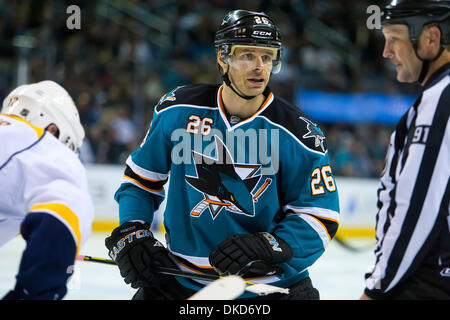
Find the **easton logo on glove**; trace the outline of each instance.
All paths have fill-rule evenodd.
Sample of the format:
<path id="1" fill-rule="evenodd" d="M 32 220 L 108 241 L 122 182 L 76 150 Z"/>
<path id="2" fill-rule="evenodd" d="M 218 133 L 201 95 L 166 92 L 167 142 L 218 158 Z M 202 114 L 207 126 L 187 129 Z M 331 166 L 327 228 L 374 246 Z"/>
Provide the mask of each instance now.
<path id="1" fill-rule="evenodd" d="M 114 260 L 116 260 L 117 255 L 119 254 L 122 249 L 126 246 L 127 242 L 130 244 L 135 240 L 133 239 L 139 239 L 147 237 L 149 238 L 152 237 L 152 233 L 149 230 L 141 229 L 134 232 L 128 234 L 124 237 L 120 239 L 117 243 L 109 252 L 109 256 Z"/>
<path id="2" fill-rule="evenodd" d="M 171 259 L 168 251 L 161 242 L 154 238 L 150 228 L 150 224 L 136 221 L 125 222 L 114 230 L 111 235 L 105 239 L 105 245 L 108 249 L 110 257 L 115 261 L 126 284 L 130 284 L 133 289 L 158 285 L 170 276 L 160 274 L 155 272 L 154 267 L 163 266 L 171 268 L 178 268 Z"/>

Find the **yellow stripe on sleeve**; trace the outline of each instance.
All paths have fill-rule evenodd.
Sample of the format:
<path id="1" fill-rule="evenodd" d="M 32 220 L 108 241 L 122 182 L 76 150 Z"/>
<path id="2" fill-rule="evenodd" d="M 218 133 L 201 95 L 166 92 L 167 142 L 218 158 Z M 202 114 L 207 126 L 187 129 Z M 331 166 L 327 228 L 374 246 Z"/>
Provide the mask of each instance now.
<path id="1" fill-rule="evenodd" d="M 77 254 L 78 254 L 78 250 L 81 243 L 81 235 L 79 223 L 79 220 L 77 216 L 70 208 L 65 205 L 57 203 L 50 203 L 44 204 L 34 205 L 30 210 L 30 212 L 50 212 L 55 214 L 63 219 L 70 227 L 76 239 Z"/>
<path id="2" fill-rule="evenodd" d="M 22 118 L 19 117 L 15 115 L 5 114 L 1 114 L 8 117 L 9 117 L 27 124 L 29 126 L 37 133 L 38 139 L 40 139 L 43 135 L 45 131 L 44 129 L 37 127 L 33 125 L 27 121 Z"/>

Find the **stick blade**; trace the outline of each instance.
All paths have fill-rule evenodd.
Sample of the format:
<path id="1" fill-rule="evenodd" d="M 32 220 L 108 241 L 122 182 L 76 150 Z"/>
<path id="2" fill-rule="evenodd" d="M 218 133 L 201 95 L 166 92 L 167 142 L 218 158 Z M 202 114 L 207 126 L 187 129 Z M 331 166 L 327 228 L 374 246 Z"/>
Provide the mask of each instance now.
<path id="1" fill-rule="evenodd" d="M 289 289 L 285 288 L 281 288 L 276 286 L 273 286 L 268 284 L 264 284 L 260 283 L 261 284 L 255 284 L 247 286 L 245 289 L 247 291 L 258 294 L 258 295 L 262 296 L 274 293 L 278 293 L 289 294 Z"/>
<path id="2" fill-rule="evenodd" d="M 245 291 L 246 287 L 245 281 L 240 277 L 235 275 L 231 275 L 219 279 L 214 281 L 190 297 L 188 300 L 232 300 L 238 297 Z"/>

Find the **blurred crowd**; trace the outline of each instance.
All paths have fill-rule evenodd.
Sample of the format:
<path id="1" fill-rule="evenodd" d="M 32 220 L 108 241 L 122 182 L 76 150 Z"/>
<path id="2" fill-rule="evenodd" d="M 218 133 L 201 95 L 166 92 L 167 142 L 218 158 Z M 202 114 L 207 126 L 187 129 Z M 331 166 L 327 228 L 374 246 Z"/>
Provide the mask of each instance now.
<path id="1" fill-rule="evenodd" d="M 309 89 L 349 93 L 356 92 L 411 93 L 416 87 L 397 84 L 391 65 L 381 55 L 384 42 L 380 30 L 369 30 L 366 26 L 366 8 L 375 1 L 355 0 L 343 2 L 336 0 L 299 0 L 245 1 L 223 0 L 202 1 L 198 0 L 64 1 L 49 0 L 33 1 L 14 1 L 0 0 L 0 96 L 2 100 L 20 81 L 34 82 L 46 79 L 56 80 L 68 90 L 80 111 L 81 119 L 86 131 L 86 138 L 80 156 L 85 163 L 123 163 L 130 152 L 139 146 L 151 121 L 154 107 L 164 93 L 179 85 L 194 83 L 216 83 L 220 81 L 213 44 L 214 34 L 226 12 L 239 8 L 264 12 L 270 15 L 280 27 L 283 39 L 283 70 L 272 78 L 270 86 L 275 94 L 293 102 L 296 91 Z M 338 119 L 334 123 L 318 124 L 327 136 L 330 156 L 336 176 L 378 177 L 382 169 L 389 136 L 393 127 L 381 124 L 347 124 Z M 70 14 L 65 11 L 70 4 L 77 4 L 81 10 L 81 29 L 67 29 L 66 21 Z"/>

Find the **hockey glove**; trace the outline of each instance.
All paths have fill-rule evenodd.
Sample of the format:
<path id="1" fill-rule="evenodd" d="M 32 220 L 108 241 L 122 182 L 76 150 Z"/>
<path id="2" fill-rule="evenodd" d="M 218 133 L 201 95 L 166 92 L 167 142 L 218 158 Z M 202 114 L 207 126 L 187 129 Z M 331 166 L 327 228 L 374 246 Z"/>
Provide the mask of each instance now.
<path id="1" fill-rule="evenodd" d="M 168 252 L 161 242 L 155 239 L 149 229 L 150 227 L 148 223 L 144 224 L 137 222 L 127 222 L 113 230 L 112 234 L 105 239 L 105 244 L 109 251 L 109 256 L 115 261 L 119 268 L 121 276 L 124 278 L 125 283 L 130 284 L 132 288 L 146 287 L 158 285 L 166 276 L 154 273 L 153 271 L 154 267 L 159 266 L 177 268 L 175 264 L 168 255 Z"/>
<path id="2" fill-rule="evenodd" d="M 289 261 L 293 255 L 292 250 L 286 242 L 276 235 L 265 232 L 260 233 L 248 234 L 240 234 L 232 236 L 224 241 L 210 254 L 209 259 L 210 263 L 220 275 L 228 275 L 233 274 L 246 277 L 279 274 L 283 272 L 282 268 L 275 265 L 277 264 Z"/>

